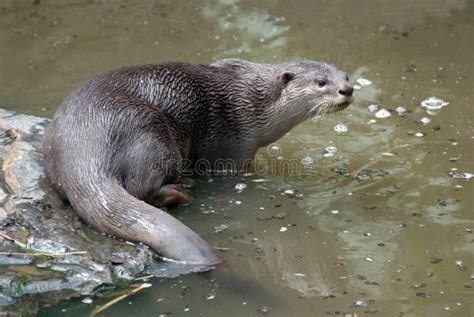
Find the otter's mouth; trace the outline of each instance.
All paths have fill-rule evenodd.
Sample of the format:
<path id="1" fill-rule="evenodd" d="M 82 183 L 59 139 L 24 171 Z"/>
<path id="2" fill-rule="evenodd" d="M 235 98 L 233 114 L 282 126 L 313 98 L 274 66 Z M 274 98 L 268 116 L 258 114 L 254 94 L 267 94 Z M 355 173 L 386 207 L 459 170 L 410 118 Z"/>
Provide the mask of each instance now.
<path id="1" fill-rule="evenodd" d="M 335 108 L 336 108 L 335 111 L 339 111 L 344 109 L 348 107 L 352 102 L 353 101 L 346 101 L 336 105 Z"/>
<path id="2" fill-rule="evenodd" d="M 340 102 L 334 103 L 330 110 L 327 112 L 336 112 L 341 111 L 348 107 L 352 102 L 353 101 L 353 97 L 345 99 L 344 100 Z"/>
<path id="3" fill-rule="evenodd" d="M 348 107 L 353 101 L 353 97 L 351 98 L 346 98 L 341 101 L 335 101 L 325 106 L 318 105 L 316 106 L 309 112 L 311 117 L 317 117 L 326 114 L 328 114 L 341 111 Z"/>

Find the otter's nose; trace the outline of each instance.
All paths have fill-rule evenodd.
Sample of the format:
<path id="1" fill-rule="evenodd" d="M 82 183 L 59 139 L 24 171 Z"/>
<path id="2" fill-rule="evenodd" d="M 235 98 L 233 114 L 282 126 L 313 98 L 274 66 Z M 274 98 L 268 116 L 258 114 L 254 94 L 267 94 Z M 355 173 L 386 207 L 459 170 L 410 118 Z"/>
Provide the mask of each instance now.
<path id="1" fill-rule="evenodd" d="M 338 92 L 340 94 L 348 97 L 352 96 L 354 90 L 352 86 L 348 85 L 344 85 Z"/>

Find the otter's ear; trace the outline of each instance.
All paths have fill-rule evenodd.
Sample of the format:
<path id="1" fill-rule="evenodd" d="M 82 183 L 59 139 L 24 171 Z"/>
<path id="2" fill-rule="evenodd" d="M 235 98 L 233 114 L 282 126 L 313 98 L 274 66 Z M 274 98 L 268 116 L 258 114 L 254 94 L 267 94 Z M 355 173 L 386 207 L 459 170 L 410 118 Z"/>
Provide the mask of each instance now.
<path id="1" fill-rule="evenodd" d="M 293 72 L 289 71 L 284 71 L 280 74 L 279 78 L 283 85 L 285 85 L 292 80 L 295 76 L 295 74 Z"/>

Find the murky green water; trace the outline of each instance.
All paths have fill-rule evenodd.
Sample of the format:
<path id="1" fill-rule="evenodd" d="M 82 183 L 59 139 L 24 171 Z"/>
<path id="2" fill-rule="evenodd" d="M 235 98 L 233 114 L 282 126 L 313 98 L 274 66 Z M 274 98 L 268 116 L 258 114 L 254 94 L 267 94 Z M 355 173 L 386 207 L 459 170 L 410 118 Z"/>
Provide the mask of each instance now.
<path id="1" fill-rule="evenodd" d="M 283 159 L 299 161 L 308 155 L 316 161 L 312 173 L 304 173 L 296 166 L 288 173 L 192 179 L 193 206 L 173 210 L 175 214 L 214 245 L 229 249 L 221 253 L 226 263 L 215 271 L 204 275 L 190 275 L 172 280 L 151 280 L 154 286 L 104 311 L 103 316 L 154 316 L 171 313 L 175 316 L 261 316 L 261 306 L 269 307 L 268 316 L 311 316 L 355 314 L 361 316 L 472 316 L 474 201 L 473 180 L 458 180 L 448 176 L 449 171 L 474 173 L 474 89 L 474 0 L 373 1 L 142 1 L 41 1 L 37 6 L 31 1 L 6 0 L 0 3 L 0 107 L 41 116 L 51 116 L 62 99 L 83 81 L 100 72 L 123 65 L 176 60 L 206 63 L 228 57 L 239 57 L 256 61 L 275 62 L 296 59 L 329 60 L 352 74 L 352 82 L 361 76 L 374 82 L 356 93 L 356 102 L 343 113 L 304 123 L 278 142 Z M 75 300 L 42 310 L 40 316 L 83 316 L 111 298 L 101 298 L 88 305 Z M 451 103 L 434 115 L 429 115 L 418 105 L 432 94 Z M 390 118 L 378 119 L 367 108 L 372 103 L 391 109 L 404 105 L 409 111 L 403 117 L 394 112 Z M 262 149 L 258 160 L 269 166 L 280 159 Z M 334 157 L 324 158 L 323 151 L 329 145 L 339 149 Z M 346 124 L 349 132 L 338 135 L 332 128 L 338 123 Z M 243 180 L 248 186 L 238 194 L 233 186 Z M 432 121 L 425 127 L 417 121 L 428 116 Z M 217 234 L 214 227 L 225 224 L 229 228 Z M 283 190 L 294 190 L 294 195 L 285 194 Z M 415 137 L 416 132 L 423 132 L 425 137 Z"/>

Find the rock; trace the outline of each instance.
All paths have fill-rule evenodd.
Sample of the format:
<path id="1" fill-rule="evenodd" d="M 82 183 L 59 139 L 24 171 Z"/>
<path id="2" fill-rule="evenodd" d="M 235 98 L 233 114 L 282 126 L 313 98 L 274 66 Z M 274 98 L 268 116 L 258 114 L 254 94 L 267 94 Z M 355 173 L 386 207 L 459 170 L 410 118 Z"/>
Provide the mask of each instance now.
<path id="1" fill-rule="evenodd" d="M 12 311 L 19 308 L 30 311 L 38 308 L 38 303 L 54 304 L 60 300 L 80 296 L 87 296 L 103 285 L 123 284 L 123 280 L 132 280 L 137 276 L 153 274 L 162 277 L 175 277 L 181 274 L 203 270 L 202 268 L 170 262 L 161 261 L 154 252 L 144 245 L 127 243 L 102 235 L 81 222 L 75 212 L 64 204 L 50 185 L 46 176 L 41 151 L 43 131 L 50 120 L 33 116 L 16 114 L 0 108 L 0 163 L 3 167 L 0 171 L 0 232 L 5 234 L 26 245 L 27 251 L 11 241 L 0 237 L 0 251 L 16 253 L 26 252 L 39 254 L 26 256 L 0 255 L 0 306 L 14 305 Z M 82 254 L 47 256 L 43 253 L 59 253 L 86 251 Z M 22 270 L 14 270 L 10 268 L 21 264 Z"/>
<path id="2" fill-rule="evenodd" d="M 5 306 L 11 305 L 15 304 L 15 300 L 11 297 L 7 295 L 0 293 L 0 307 Z"/>
<path id="3" fill-rule="evenodd" d="M 33 262 L 35 258 L 34 256 L 20 256 L 22 257 L 16 256 L 0 255 L 0 265 L 25 265 L 33 263 Z"/>

